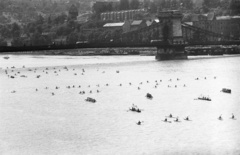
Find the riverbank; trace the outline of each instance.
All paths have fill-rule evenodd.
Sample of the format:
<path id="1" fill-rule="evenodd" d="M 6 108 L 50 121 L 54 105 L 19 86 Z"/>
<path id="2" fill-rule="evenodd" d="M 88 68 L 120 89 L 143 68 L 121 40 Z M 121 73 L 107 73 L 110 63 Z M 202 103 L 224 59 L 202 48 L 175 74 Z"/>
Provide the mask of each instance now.
<path id="1" fill-rule="evenodd" d="M 80 56 L 94 56 L 100 55 L 104 56 L 109 55 L 147 55 L 155 55 L 156 53 L 156 48 L 89 48 L 85 49 L 76 49 L 68 50 L 70 49 L 60 50 L 50 50 L 32 51 L 27 51 L 9 52 L 5 52 L 0 54 L 10 54 L 23 55 L 27 54 L 36 55 L 61 55 Z"/>

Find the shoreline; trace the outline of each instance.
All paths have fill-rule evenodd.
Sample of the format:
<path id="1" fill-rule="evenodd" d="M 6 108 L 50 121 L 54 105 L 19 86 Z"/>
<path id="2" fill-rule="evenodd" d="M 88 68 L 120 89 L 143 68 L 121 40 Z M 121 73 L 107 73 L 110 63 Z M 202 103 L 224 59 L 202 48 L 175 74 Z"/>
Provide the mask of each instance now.
<path id="1" fill-rule="evenodd" d="M 33 51 L 24 51 L 6 52 L 0 53 L 0 55 L 14 54 L 15 55 L 38 55 L 62 55 L 79 56 L 110 56 L 114 55 L 115 56 L 119 55 L 120 56 L 131 55 L 135 55 L 148 54 L 150 51 L 150 55 L 152 55 L 156 53 L 156 48 L 91 48 L 89 49 L 74 49 L 56 50 L 51 50 Z"/>

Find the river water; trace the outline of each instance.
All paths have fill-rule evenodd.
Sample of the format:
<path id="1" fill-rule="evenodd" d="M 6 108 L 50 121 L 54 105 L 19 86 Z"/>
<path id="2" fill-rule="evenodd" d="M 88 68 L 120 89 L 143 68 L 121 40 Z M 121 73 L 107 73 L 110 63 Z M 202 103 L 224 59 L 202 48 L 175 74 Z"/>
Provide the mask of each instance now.
<path id="1" fill-rule="evenodd" d="M 21 155 L 51 155 L 55 154 L 92 155 L 98 154 L 103 155 L 122 154 L 133 155 L 144 154 L 148 155 L 171 154 L 209 154 L 213 155 L 240 154 L 240 60 L 240 56 L 207 57 L 191 57 L 187 60 L 171 61 L 156 61 L 153 56 L 46 56 L 20 55 L 9 55 L 10 59 L 3 59 L 4 55 L 0 55 L 0 154 Z M 139 113 L 127 111 L 134 103 L 143 111 Z M 209 96 L 213 101 L 193 100 L 201 95 Z M 175 118 L 168 118 L 169 123 L 162 122 L 170 113 L 175 117 L 179 118 L 180 122 L 174 122 Z M 233 93 L 227 94 L 219 91 L 223 88 L 230 88 Z M 96 99 L 97 103 L 85 102 L 87 96 Z M 151 93 L 154 98 L 150 100 L 145 97 L 147 93 Z M 142 126 L 135 123 L 139 121 L 143 121 Z M 183 120 L 188 115 L 191 121 Z M 222 114 L 223 121 L 217 120 Z M 233 113 L 236 119 L 230 119 Z M 86 94 L 78 94 L 83 90 Z"/>

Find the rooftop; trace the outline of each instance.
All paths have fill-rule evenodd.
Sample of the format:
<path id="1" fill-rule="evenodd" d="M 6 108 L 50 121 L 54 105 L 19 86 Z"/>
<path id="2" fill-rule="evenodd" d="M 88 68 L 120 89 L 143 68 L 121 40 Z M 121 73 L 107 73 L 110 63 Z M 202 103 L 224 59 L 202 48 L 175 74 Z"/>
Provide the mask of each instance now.
<path id="1" fill-rule="evenodd" d="M 124 23 L 122 22 L 118 23 L 107 23 L 102 27 L 120 27 L 124 25 Z"/>
<path id="2" fill-rule="evenodd" d="M 229 20 L 233 17 L 229 16 L 219 16 L 215 18 L 218 20 Z"/>
<path id="3" fill-rule="evenodd" d="M 136 25 L 140 25 L 142 22 L 142 20 L 134 20 L 131 24 L 132 26 Z"/>

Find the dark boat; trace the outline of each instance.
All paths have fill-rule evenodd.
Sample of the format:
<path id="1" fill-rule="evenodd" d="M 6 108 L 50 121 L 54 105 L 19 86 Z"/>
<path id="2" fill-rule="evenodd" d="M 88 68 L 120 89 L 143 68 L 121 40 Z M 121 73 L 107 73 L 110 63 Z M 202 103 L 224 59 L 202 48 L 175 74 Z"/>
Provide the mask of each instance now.
<path id="1" fill-rule="evenodd" d="M 211 101 L 211 99 L 212 98 L 208 97 L 202 95 L 197 98 L 193 100 L 200 100 Z"/>
<path id="2" fill-rule="evenodd" d="M 95 103 L 96 101 L 96 100 L 92 98 L 88 97 L 86 97 L 88 98 L 84 100 L 90 102 Z"/>
<path id="3" fill-rule="evenodd" d="M 149 93 L 148 92 L 146 96 L 148 99 L 152 99 L 154 97 Z"/>
<path id="4" fill-rule="evenodd" d="M 226 93 L 231 93 L 231 89 L 224 88 L 220 91 Z"/>
<path id="5" fill-rule="evenodd" d="M 197 100 L 202 100 L 211 101 L 211 99 L 209 97 L 201 96 L 197 98 L 199 99 Z"/>
<path id="6" fill-rule="evenodd" d="M 128 109 L 131 111 L 141 113 L 141 110 L 139 108 L 133 107 Z"/>

